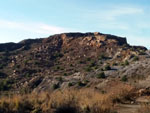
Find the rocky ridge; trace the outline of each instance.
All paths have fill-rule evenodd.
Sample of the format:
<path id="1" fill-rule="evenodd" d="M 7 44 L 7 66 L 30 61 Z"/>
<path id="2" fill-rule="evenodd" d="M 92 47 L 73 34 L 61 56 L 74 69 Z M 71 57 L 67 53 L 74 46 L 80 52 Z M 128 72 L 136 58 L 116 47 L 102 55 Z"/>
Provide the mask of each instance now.
<path id="1" fill-rule="evenodd" d="M 133 81 L 140 81 L 149 76 L 149 68 L 150 70 L 149 61 L 149 56 L 148 52 L 146 48 L 141 46 L 132 46 L 128 44 L 126 38 L 116 36 L 107 34 L 97 33 L 66 33 L 54 35 L 47 38 L 39 39 L 31 39 L 22 41 L 18 43 L 12 43 L 0 44 L 0 62 L 1 60 L 0 71 L 1 83 L 5 86 L 0 89 L 5 91 L 9 90 L 24 91 L 30 91 L 53 90 L 61 88 L 73 88 L 92 87 L 101 89 L 109 82 L 114 79 L 122 80 L 122 77 L 127 77 L 128 82 Z M 7 81 L 7 86 L 1 81 Z M 138 84 L 138 82 L 135 83 Z"/>

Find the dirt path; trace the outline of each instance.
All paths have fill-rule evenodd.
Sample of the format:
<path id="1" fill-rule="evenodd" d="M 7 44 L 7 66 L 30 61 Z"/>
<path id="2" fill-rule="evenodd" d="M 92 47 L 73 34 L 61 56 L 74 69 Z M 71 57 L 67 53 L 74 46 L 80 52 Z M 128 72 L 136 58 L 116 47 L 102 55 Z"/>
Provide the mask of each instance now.
<path id="1" fill-rule="evenodd" d="M 119 105 L 118 113 L 137 113 L 137 112 L 140 107 L 140 105 L 136 104 L 138 105 L 134 104 L 123 104 Z"/>
<path id="2" fill-rule="evenodd" d="M 118 105 L 118 113 L 138 113 L 138 109 L 140 109 L 142 103 L 150 103 L 149 99 L 146 97 L 143 96 L 138 98 L 137 97 L 136 102 L 138 104 L 122 104 Z"/>

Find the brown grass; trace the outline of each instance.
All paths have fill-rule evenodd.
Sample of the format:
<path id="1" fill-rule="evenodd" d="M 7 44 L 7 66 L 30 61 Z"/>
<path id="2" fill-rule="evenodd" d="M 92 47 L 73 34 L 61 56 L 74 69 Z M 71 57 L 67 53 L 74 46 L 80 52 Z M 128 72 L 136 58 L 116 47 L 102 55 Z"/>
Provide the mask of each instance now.
<path id="1" fill-rule="evenodd" d="M 0 113 L 114 113 L 115 109 L 115 104 L 114 100 L 119 99 L 121 100 L 126 98 L 130 91 L 131 93 L 132 88 L 127 85 L 121 84 L 123 85 L 115 86 L 118 88 L 111 88 L 110 92 L 103 94 L 98 91 L 91 89 L 71 90 L 56 91 L 52 93 L 45 92 L 38 94 L 33 93 L 24 95 L 15 95 L 9 98 L 7 97 L 2 97 L 0 100 Z"/>
<path id="2" fill-rule="evenodd" d="M 138 113 L 150 113 L 150 104 L 142 104 L 140 110 L 139 108 Z"/>

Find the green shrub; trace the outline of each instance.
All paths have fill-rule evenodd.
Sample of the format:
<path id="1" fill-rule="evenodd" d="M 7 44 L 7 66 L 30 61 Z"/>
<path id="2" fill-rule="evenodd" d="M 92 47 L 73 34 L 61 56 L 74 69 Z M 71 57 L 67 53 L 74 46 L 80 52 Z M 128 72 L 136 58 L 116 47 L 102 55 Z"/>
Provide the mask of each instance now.
<path id="1" fill-rule="evenodd" d="M 57 58 L 58 57 L 62 57 L 65 56 L 61 53 L 56 53 L 53 55 Z"/>
<path id="2" fill-rule="evenodd" d="M 5 80 L 1 80 L 0 83 L 0 91 L 6 91 L 10 89 L 12 87 L 13 81 L 8 79 L 3 79 Z"/>
<path id="3" fill-rule="evenodd" d="M 126 60 L 124 63 L 125 66 L 129 65 L 129 62 Z"/>
<path id="4" fill-rule="evenodd" d="M 144 50 L 140 50 L 139 55 L 146 55 L 146 52 Z"/>
<path id="5" fill-rule="evenodd" d="M 122 77 L 121 80 L 121 81 L 125 82 L 129 80 L 128 79 L 126 75 Z"/>
<path id="6" fill-rule="evenodd" d="M 80 59 L 79 64 L 84 64 L 85 62 L 81 60 Z"/>
<path id="7" fill-rule="evenodd" d="M 108 65 L 107 64 L 104 68 L 105 71 L 110 70 L 111 70 L 111 67 Z"/>
<path id="8" fill-rule="evenodd" d="M 101 55 L 100 55 L 98 59 L 101 60 L 102 60 L 106 58 L 103 54 Z"/>
<path id="9" fill-rule="evenodd" d="M 28 62 L 28 60 L 24 60 L 24 64 L 27 64 Z"/>
<path id="10" fill-rule="evenodd" d="M 61 81 L 59 82 L 63 81 L 62 77 L 56 77 L 56 80 Z"/>
<path id="11" fill-rule="evenodd" d="M 112 65 L 114 66 L 116 66 L 119 65 L 115 62 L 114 61 Z"/>
<path id="12" fill-rule="evenodd" d="M 68 76 L 68 74 L 66 73 L 64 73 L 64 76 Z"/>
<path id="13" fill-rule="evenodd" d="M 87 58 L 86 61 L 91 61 L 91 58 Z"/>
<path id="14" fill-rule="evenodd" d="M 3 68 L 5 65 L 1 63 L 0 65 L 0 69 L 4 69 Z"/>
<path id="15" fill-rule="evenodd" d="M 21 88 L 19 92 L 21 94 L 27 94 L 31 93 L 31 89 L 26 87 L 22 88 Z"/>
<path id="16" fill-rule="evenodd" d="M 54 60 L 58 58 L 60 58 L 64 56 L 62 53 L 54 53 L 51 57 L 52 60 Z"/>
<path id="17" fill-rule="evenodd" d="M 121 63 L 121 66 L 125 66 L 129 65 L 129 62 L 126 60 L 125 62 Z"/>
<path id="18" fill-rule="evenodd" d="M 68 84 L 69 87 L 73 86 L 73 85 L 70 81 Z"/>
<path id="19" fill-rule="evenodd" d="M 25 77 L 29 78 L 27 77 L 31 77 L 31 74 L 27 73 L 26 72 Z"/>
<path id="20" fill-rule="evenodd" d="M 15 67 L 16 68 L 20 68 L 20 65 L 16 64 Z"/>
<path id="21" fill-rule="evenodd" d="M 53 84 L 52 88 L 54 89 L 52 90 L 58 89 L 60 87 L 59 84 Z"/>
<path id="22" fill-rule="evenodd" d="M 58 70 L 61 68 L 58 66 L 55 68 Z"/>
<path id="23" fill-rule="evenodd" d="M 89 67 L 93 67 L 96 66 L 96 62 L 95 61 L 91 61 Z"/>
<path id="24" fill-rule="evenodd" d="M 8 76 L 8 75 L 2 72 L 0 72 L 0 77 L 3 78 Z"/>
<path id="25" fill-rule="evenodd" d="M 105 73 L 103 72 L 100 73 L 95 76 L 98 78 L 106 78 Z"/>
<path id="26" fill-rule="evenodd" d="M 139 57 L 138 56 L 134 56 L 133 59 L 133 61 L 138 61 L 139 59 Z"/>
<path id="27" fill-rule="evenodd" d="M 78 86 L 82 86 L 80 87 L 86 86 L 86 84 L 80 81 L 78 82 Z"/>
<path id="28" fill-rule="evenodd" d="M 90 67 L 87 67 L 86 66 L 85 71 L 89 72 L 92 71 L 92 68 Z"/>
<path id="29" fill-rule="evenodd" d="M 64 67 L 61 67 L 60 70 L 64 70 Z"/>

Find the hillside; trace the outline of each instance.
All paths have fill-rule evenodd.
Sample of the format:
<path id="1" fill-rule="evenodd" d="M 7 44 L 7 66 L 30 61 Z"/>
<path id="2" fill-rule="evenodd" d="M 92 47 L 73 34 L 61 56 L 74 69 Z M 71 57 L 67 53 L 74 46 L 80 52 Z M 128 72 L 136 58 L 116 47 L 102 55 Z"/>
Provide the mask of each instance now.
<path id="1" fill-rule="evenodd" d="M 126 38 L 105 34 L 99 33 L 95 33 L 66 33 L 54 35 L 47 38 L 37 39 L 30 39 L 24 40 L 18 43 L 10 43 L 0 44 L 0 69 L 1 91 L 18 91 L 22 92 L 35 90 L 34 91 L 54 90 L 59 88 L 63 89 L 73 87 L 71 88 L 93 87 L 101 89 L 110 81 L 114 78 L 120 80 L 124 77 L 125 79 L 129 79 L 128 82 L 132 82 L 137 80 L 141 82 L 145 78 L 150 74 L 149 58 L 150 56 L 146 48 L 139 46 L 132 46 L 128 44 Z"/>

